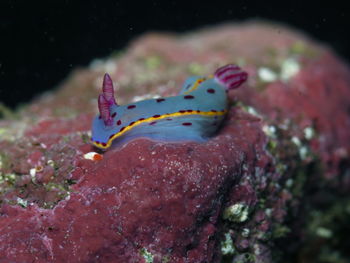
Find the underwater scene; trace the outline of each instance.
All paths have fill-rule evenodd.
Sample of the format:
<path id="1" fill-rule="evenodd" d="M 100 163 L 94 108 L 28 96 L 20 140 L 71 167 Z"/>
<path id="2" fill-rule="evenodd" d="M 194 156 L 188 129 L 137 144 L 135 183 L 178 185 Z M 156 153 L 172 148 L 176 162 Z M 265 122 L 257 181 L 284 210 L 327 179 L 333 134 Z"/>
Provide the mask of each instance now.
<path id="1" fill-rule="evenodd" d="M 350 262 L 350 90 L 349 10 L 340 5 L 304 3 L 229 1 L 201 3 L 197 1 L 147 1 L 143 2 L 111 1 L 5 1 L 0 2 L 1 49 L 0 70 L 0 263 L 72 262 L 135 263 L 345 263 Z"/>

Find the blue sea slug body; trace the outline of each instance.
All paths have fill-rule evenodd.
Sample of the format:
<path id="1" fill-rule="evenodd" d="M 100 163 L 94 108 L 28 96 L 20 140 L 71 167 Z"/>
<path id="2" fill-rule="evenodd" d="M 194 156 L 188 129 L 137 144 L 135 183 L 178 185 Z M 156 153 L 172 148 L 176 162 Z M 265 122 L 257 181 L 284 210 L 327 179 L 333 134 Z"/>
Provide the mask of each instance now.
<path id="1" fill-rule="evenodd" d="M 97 147 L 103 149 L 108 149 L 114 140 L 116 144 L 124 143 L 138 137 L 145 137 L 158 140 L 171 141 L 196 141 L 200 142 L 204 140 L 215 133 L 226 114 L 228 110 L 227 90 L 238 88 L 247 78 L 247 73 L 243 71 L 236 65 L 230 64 L 216 70 L 213 77 L 202 77 L 198 76 L 190 77 L 186 80 L 178 96 L 150 99 L 125 105 L 118 105 L 114 97 L 114 90 L 113 83 L 109 75 L 105 74 L 103 83 L 102 92 L 98 98 L 99 115 L 93 120 L 91 142 Z"/>

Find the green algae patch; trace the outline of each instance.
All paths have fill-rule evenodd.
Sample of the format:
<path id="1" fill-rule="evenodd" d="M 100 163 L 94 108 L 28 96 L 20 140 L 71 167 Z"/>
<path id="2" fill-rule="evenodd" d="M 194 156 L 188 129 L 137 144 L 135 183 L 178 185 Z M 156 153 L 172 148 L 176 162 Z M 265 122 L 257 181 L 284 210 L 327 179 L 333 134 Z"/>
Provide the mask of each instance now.
<path id="1" fill-rule="evenodd" d="M 154 257 L 154 255 L 145 248 L 143 248 L 140 250 L 140 254 L 144 259 L 146 263 L 153 263 Z"/>
<path id="2" fill-rule="evenodd" d="M 225 209 L 224 213 L 223 214 L 223 219 L 228 220 L 232 222 L 243 222 L 247 220 L 248 218 L 249 211 L 249 207 L 246 205 L 242 203 L 238 203 L 233 205 L 232 205 Z"/>
<path id="3" fill-rule="evenodd" d="M 155 55 L 151 56 L 153 55 L 146 57 L 145 60 L 145 64 L 147 68 L 147 69 L 151 70 L 155 70 L 160 66 L 162 62 L 161 57 Z"/>
<path id="4" fill-rule="evenodd" d="M 193 75 L 197 75 L 199 76 L 204 74 L 205 70 L 203 66 L 201 64 L 193 62 L 188 65 L 188 69 L 189 73 Z"/>
<path id="5" fill-rule="evenodd" d="M 221 240 L 221 251 L 222 255 L 226 256 L 229 255 L 233 255 L 235 253 L 235 249 L 233 243 L 233 241 L 231 237 L 230 233 L 225 233 L 225 238 L 222 242 Z"/>

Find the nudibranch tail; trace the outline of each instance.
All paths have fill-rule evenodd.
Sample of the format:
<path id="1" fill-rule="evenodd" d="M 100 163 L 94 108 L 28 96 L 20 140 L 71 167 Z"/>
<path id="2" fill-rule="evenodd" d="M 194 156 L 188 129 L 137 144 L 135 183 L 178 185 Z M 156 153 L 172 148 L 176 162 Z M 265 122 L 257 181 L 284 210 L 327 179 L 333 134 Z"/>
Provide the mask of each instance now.
<path id="1" fill-rule="evenodd" d="M 215 71 L 214 78 L 217 82 L 224 86 L 227 90 L 235 89 L 239 87 L 241 84 L 247 80 L 248 74 L 242 70 L 241 69 L 241 68 L 236 65 L 232 64 L 230 64 L 225 66 L 221 67 Z"/>

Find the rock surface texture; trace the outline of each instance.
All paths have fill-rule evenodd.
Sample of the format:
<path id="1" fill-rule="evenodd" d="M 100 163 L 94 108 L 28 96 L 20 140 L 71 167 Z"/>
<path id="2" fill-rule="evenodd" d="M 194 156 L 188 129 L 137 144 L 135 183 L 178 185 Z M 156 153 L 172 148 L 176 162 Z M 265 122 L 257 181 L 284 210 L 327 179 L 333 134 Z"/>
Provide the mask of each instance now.
<path id="1" fill-rule="evenodd" d="M 159 34 L 147 34 L 134 41 L 124 52 L 104 60 L 93 61 L 88 69 L 75 70 L 56 91 L 46 94 L 14 113 L 3 110 L 0 128 L 0 262 L 151 262 L 156 263 L 243 262 L 345 262 L 349 257 L 347 231 L 350 218 L 350 70 L 331 50 L 284 26 L 258 22 L 247 23 L 223 25 L 181 35 Z M 117 101 L 121 104 L 150 97 L 175 95 L 188 75 L 208 75 L 218 67 L 232 62 L 237 63 L 250 74 L 248 83 L 239 90 L 230 92 L 232 103 L 227 119 L 217 135 L 204 143 L 176 143 L 158 142 L 140 138 L 120 147 L 114 147 L 102 154 L 103 159 L 89 160 L 84 154 L 98 150 L 89 145 L 89 132 L 92 118 L 97 112 L 97 98 L 104 73 L 108 72 L 119 84 Z"/>

